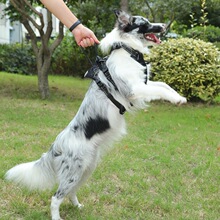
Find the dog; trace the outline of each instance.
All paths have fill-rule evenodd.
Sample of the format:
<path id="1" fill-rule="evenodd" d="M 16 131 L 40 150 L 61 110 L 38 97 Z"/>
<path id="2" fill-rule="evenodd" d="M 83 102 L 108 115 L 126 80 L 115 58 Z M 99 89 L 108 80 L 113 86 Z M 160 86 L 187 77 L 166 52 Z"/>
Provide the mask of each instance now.
<path id="1" fill-rule="evenodd" d="M 85 182 L 95 169 L 101 157 L 111 146 L 113 142 L 126 134 L 125 120 L 123 115 L 125 111 L 130 112 L 140 109 L 146 108 L 147 103 L 154 100 L 166 100 L 175 104 L 179 104 L 186 103 L 187 100 L 166 84 L 162 82 L 155 82 L 147 80 L 146 71 L 146 66 L 143 61 L 143 54 L 148 52 L 147 46 L 159 44 L 160 40 L 154 35 L 164 32 L 165 28 L 165 24 L 154 24 L 149 22 L 146 18 L 139 16 L 133 16 L 121 10 L 116 10 L 115 13 L 117 20 L 117 24 L 113 30 L 104 37 L 99 46 L 103 54 L 109 54 L 107 58 L 97 61 L 97 64 L 86 73 L 87 77 L 94 78 L 78 111 L 75 116 L 69 124 L 57 137 L 47 153 L 44 153 L 39 160 L 18 165 L 10 169 L 6 174 L 6 179 L 33 190 L 38 189 L 51 189 L 55 184 L 59 184 L 56 193 L 52 196 L 51 207 L 52 220 L 60 220 L 59 207 L 65 197 L 69 197 L 74 206 L 80 208 L 84 207 L 79 202 L 77 198 L 76 193 L 80 186 Z"/>

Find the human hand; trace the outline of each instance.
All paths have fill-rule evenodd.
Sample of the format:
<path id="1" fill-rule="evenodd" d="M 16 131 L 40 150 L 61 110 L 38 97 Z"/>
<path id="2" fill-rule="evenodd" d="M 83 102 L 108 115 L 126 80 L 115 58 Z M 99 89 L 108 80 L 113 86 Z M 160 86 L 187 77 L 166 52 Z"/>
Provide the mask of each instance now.
<path id="1" fill-rule="evenodd" d="M 72 32 L 72 33 L 74 36 L 77 44 L 82 47 L 85 48 L 91 46 L 92 46 L 96 43 L 98 44 L 100 43 L 96 36 L 95 35 L 90 29 L 86 27 L 81 24 L 77 26 Z"/>

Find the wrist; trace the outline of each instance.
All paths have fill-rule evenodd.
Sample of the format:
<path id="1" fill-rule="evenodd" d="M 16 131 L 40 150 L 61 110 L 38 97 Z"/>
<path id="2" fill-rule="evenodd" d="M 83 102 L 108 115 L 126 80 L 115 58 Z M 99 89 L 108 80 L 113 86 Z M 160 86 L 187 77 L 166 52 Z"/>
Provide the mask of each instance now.
<path id="1" fill-rule="evenodd" d="M 81 23 L 81 22 L 82 21 L 78 20 L 70 26 L 69 31 L 73 33 L 73 30 L 77 28 Z"/>

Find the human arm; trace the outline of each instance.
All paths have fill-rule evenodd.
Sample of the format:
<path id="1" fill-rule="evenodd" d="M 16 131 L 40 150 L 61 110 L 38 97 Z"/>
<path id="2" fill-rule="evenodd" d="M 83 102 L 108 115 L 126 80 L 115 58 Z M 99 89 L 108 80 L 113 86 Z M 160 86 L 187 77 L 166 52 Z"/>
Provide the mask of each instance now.
<path id="1" fill-rule="evenodd" d="M 78 19 L 70 10 L 66 5 L 63 0 L 41 0 L 42 4 L 44 4 L 47 9 L 52 13 L 68 28 L 70 28 Z M 73 36 L 74 35 L 76 42 L 79 46 L 85 47 L 94 45 L 94 43 L 99 43 L 99 41 L 93 32 L 88 28 L 81 24 L 77 25 L 72 31 Z"/>

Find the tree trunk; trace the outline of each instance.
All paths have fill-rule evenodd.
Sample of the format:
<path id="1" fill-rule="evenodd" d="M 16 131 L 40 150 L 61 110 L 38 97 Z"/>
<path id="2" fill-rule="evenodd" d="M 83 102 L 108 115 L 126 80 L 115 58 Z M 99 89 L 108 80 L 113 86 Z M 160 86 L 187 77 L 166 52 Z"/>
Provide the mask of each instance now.
<path id="1" fill-rule="evenodd" d="M 50 53 L 46 54 L 43 55 L 39 54 L 38 55 L 37 63 L 38 81 L 38 89 L 40 93 L 42 99 L 46 99 L 49 98 L 50 94 L 49 85 L 48 77 L 49 71 L 51 64 L 51 60 L 52 54 Z"/>
<path id="2" fill-rule="evenodd" d="M 38 70 L 38 89 L 41 95 L 41 98 L 44 99 L 48 98 L 50 96 L 49 87 L 48 76 L 45 70 L 43 69 L 45 68 L 40 68 L 42 69 Z"/>
<path id="3" fill-rule="evenodd" d="M 121 10 L 126 11 L 124 12 L 128 12 L 129 8 L 128 0 L 121 0 L 120 4 L 121 8 Z"/>

